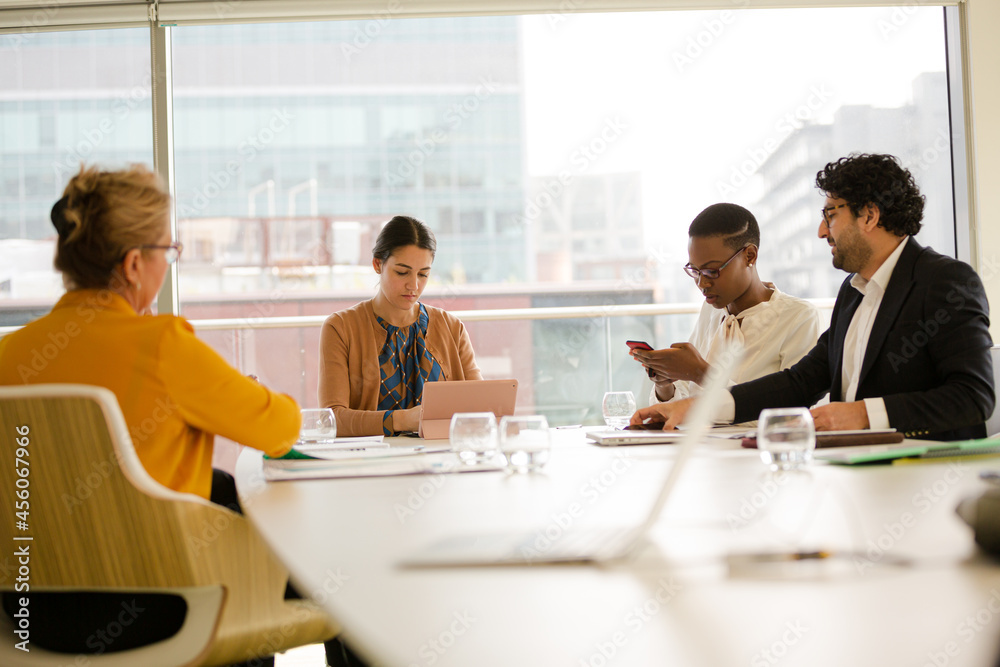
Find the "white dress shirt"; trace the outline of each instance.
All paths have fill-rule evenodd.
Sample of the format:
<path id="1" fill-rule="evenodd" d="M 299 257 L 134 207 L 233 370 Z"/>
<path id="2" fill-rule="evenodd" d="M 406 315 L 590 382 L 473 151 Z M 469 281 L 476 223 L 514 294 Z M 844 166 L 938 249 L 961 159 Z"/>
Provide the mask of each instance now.
<path id="1" fill-rule="evenodd" d="M 883 299 L 885 291 L 908 237 L 904 237 L 896 248 L 877 270 L 869 281 L 857 274 L 852 277 L 850 284 L 864 296 L 857 309 L 845 334 L 844 353 L 841 376 L 843 394 L 840 398 L 845 402 L 855 401 L 865 354 L 875 319 Z M 889 422 L 883 397 L 864 399 L 870 429 L 889 428 Z"/>
<path id="2" fill-rule="evenodd" d="M 736 316 L 730 315 L 726 309 L 717 309 L 706 303 L 702 307 L 700 314 L 689 341 L 711 366 L 727 341 L 738 340 L 743 344 L 744 355 L 741 363 L 732 376 L 730 385 L 748 381 L 789 367 L 798 361 L 815 345 L 820 332 L 818 311 L 815 306 L 807 301 L 782 293 L 770 283 L 764 283 L 773 290 L 770 299 L 745 310 Z M 671 400 L 679 400 L 700 393 L 702 388 L 694 382 L 675 381 L 675 394 Z M 651 404 L 659 402 L 654 387 L 650 397 Z"/>
<path id="3" fill-rule="evenodd" d="M 844 391 L 841 400 L 854 402 L 856 394 L 865 352 L 874 321 L 893 271 L 909 237 L 904 237 L 893 252 L 876 271 L 871 280 L 867 280 L 856 274 L 851 278 L 851 285 L 864 295 L 851 321 L 845 339 L 841 378 Z M 864 399 L 869 422 L 869 429 L 890 428 L 884 402 L 881 397 Z M 727 392 L 716 415 L 717 420 L 731 422 L 735 417 L 735 403 L 731 393 Z"/>

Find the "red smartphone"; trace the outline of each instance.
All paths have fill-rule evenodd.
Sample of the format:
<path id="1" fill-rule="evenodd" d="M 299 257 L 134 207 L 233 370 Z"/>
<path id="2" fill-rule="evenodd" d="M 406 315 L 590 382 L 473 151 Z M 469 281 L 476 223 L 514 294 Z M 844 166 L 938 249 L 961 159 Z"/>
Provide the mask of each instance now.
<path id="1" fill-rule="evenodd" d="M 631 351 L 636 349 L 652 351 L 654 348 L 644 341 L 627 340 L 626 344 Z M 650 379 L 654 379 L 654 370 L 647 368 L 647 374 Z"/>

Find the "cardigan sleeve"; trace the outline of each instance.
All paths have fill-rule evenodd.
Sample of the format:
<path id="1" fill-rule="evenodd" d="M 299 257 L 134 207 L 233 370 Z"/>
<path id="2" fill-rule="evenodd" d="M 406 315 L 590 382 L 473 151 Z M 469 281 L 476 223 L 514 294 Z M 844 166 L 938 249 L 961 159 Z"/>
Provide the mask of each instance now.
<path id="1" fill-rule="evenodd" d="M 344 321 L 330 319 L 323 325 L 320 342 L 319 406 L 332 408 L 336 418 L 338 435 L 346 437 L 383 434 L 383 420 L 385 412 L 376 410 L 374 404 L 368 410 L 359 405 L 351 405 L 352 382 L 363 383 L 364 379 L 362 374 L 352 378 L 350 354 L 361 355 L 360 342 L 353 340 L 350 332 Z M 360 369 L 363 359 L 357 359 L 356 363 Z M 362 390 L 360 386 L 354 389 L 359 396 Z"/>
<path id="2" fill-rule="evenodd" d="M 240 373 L 194 334 L 190 324 L 176 317 L 161 336 L 159 360 L 160 373 L 171 401 L 185 422 L 205 432 L 216 434 L 275 456 L 285 454 L 298 437 L 301 420 L 300 408 L 292 397 L 273 391 Z"/>

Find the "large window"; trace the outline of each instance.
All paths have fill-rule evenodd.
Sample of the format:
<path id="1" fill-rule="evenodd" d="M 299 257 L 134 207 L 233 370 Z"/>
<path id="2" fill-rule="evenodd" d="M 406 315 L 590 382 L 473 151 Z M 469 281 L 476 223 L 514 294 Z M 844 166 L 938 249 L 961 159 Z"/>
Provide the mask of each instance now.
<path id="1" fill-rule="evenodd" d="M 420 217 L 437 232 L 439 247 L 427 302 L 451 309 L 696 302 L 701 296 L 679 268 L 686 262 L 686 228 L 706 205 L 729 200 L 754 210 L 762 229 L 760 274 L 786 292 L 805 297 L 832 297 L 844 276 L 831 266 L 828 248 L 816 236 L 822 197 L 812 182 L 824 163 L 852 152 L 893 152 L 914 172 L 928 200 L 922 242 L 948 254 L 955 252 L 944 12 L 940 7 L 577 14 L 198 26 L 172 27 L 175 200 L 180 239 L 186 247 L 179 265 L 181 313 L 192 319 L 229 317 L 252 322 L 279 315 L 322 315 L 372 296 L 371 244 L 382 223 L 397 213 Z M 51 266 L 52 236 L 47 212 L 80 160 L 114 166 L 133 161 L 151 162 L 148 31 L 120 30 L 27 35 L 0 49 L 0 324 L 20 324 L 44 312 L 62 291 Z M 488 377 L 518 376 L 524 386 L 557 382 L 551 401 L 574 405 L 574 391 L 595 392 L 588 368 L 646 391 L 622 344 L 620 357 L 593 362 L 607 337 L 645 337 L 662 346 L 687 337 L 690 318 L 520 322 L 521 329 L 479 323 L 469 326 Z M 230 359 L 308 403 L 314 400 L 317 329 L 203 335 Z"/>
<path id="2" fill-rule="evenodd" d="M 61 280 L 52 267 L 55 233 L 49 221 L 50 209 L 82 162 L 121 167 L 132 162 L 152 163 L 151 81 L 148 30 L 132 29 L 0 36 L 0 326 L 22 324 L 48 311 L 63 290 Z"/>
<path id="3" fill-rule="evenodd" d="M 902 13 L 891 9 L 676 12 L 395 20 L 176 28 L 174 32 L 177 201 L 182 239 L 189 249 L 182 262 L 181 309 L 194 315 L 196 303 L 254 293 L 365 294 L 371 289 L 370 243 L 380 224 L 395 214 L 415 215 L 437 230 L 440 246 L 434 273 L 438 285 L 511 283 L 555 286 L 586 281 L 620 281 L 652 259 L 648 283 L 662 301 L 694 300 L 698 294 L 677 268 L 684 263 L 686 225 L 707 204 L 734 201 L 756 212 L 763 231 L 761 271 L 787 292 L 808 297 L 833 296 L 840 281 L 815 233 L 821 197 L 812 184 L 816 171 L 828 161 L 854 151 L 895 153 L 915 172 L 928 197 L 927 226 L 921 240 L 949 254 L 955 252 L 943 11 L 932 7 Z M 860 50 L 842 42 L 847 33 L 867 46 Z"/>
<path id="4" fill-rule="evenodd" d="M 932 7 L 907 9 L 749 10 L 354 21 L 191 27 L 173 29 L 176 205 L 185 254 L 180 266 L 182 310 L 200 317 L 196 304 L 238 299 L 247 293 L 338 294 L 370 291 L 369 248 L 381 222 L 398 213 L 416 215 L 436 229 L 441 243 L 434 274 L 437 285 L 555 285 L 633 279 L 636 268 L 652 262 L 647 283 L 661 301 L 685 301 L 698 296 L 677 268 L 684 263 L 685 227 L 701 208 L 716 201 L 735 201 L 756 211 L 763 230 L 761 271 L 786 291 L 807 297 L 831 296 L 839 281 L 814 235 L 820 198 L 811 182 L 824 162 L 853 151 L 891 151 L 915 172 L 929 200 L 923 241 L 949 254 L 955 251 L 943 11 Z M 59 291 L 39 243 L 51 238 L 47 211 L 81 160 L 114 166 L 151 157 L 148 36 L 143 29 L 6 36 L 0 54 L 0 268 L 0 299 L 54 299 Z M 845 32 L 866 44 L 860 50 L 842 42 Z"/>

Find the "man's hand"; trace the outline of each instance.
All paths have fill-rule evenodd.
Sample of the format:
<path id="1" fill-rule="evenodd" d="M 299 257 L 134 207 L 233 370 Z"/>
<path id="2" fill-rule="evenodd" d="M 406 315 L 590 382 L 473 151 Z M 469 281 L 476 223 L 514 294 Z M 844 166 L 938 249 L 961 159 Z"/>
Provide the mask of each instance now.
<path id="1" fill-rule="evenodd" d="M 862 400 L 849 403 L 836 402 L 814 408 L 810 410 L 813 417 L 816 431 L 849 430 L 867 429 L 870 425 L 865 404 Z"/>
<path id="2" fill-rule="evenodd" d="M 630 419 L 630 425 L 641 425 L 648 420 L 652 422 L 664 422 L 663 430 L 675 430 L 678 424 L 682 423 L 688 411 L 693 403 L 694 399 L 686 399 L 668 403 L 659 403 L 649 407 L 637 410 Z"/>
<path id="3" fill-rule="evenodd" d="M 709 364 L 692 344 L 684 342 L 671 344 L 671 348 L 653 351 L 637 349 L 631 351 L 632 356 L 655 374 L 654 381 L 663 379 L 692 381 L 700 384 L 709 370 Z"/>

